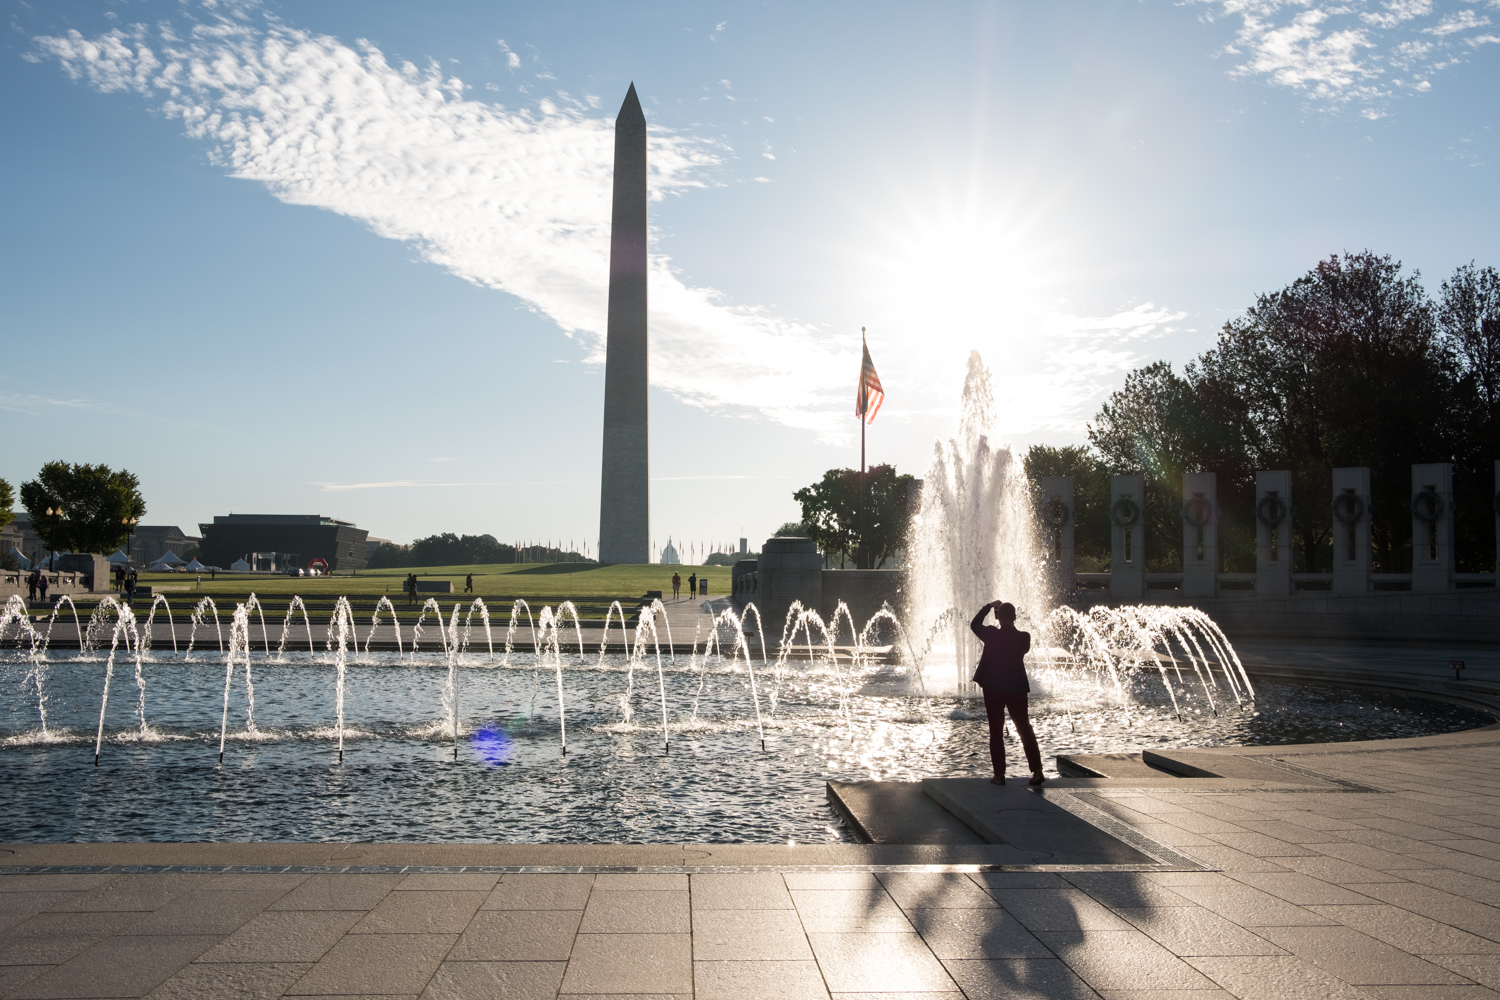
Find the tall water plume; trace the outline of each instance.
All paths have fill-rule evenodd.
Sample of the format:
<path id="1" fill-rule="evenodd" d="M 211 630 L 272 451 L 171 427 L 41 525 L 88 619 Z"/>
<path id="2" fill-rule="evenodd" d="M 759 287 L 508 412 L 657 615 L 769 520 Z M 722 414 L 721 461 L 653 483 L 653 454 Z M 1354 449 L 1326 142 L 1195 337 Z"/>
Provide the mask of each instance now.
<path id="1" fill-rule="evenodd" d="M 909 530 L 904 620 L 911 640 L 925 645 L 918 655 L 926 664 L 950 663 L 954 671 L 951 681 L 939 675 L 928 679 L 961 691 L 977 660 L 978 646 L 968 628 L 968 621 L 983 604 L 998 599 L 1015 604 L 1021 628 L 1042 623 L 1053 604 L 1041 571 L 1035 519 L 1020 454 L 994 439 L 994 395 L 990 373 L 976 350 L 969 357 L 957 437 L 935 443 L 933 460 L 924 480 L 920 507 Z"/>

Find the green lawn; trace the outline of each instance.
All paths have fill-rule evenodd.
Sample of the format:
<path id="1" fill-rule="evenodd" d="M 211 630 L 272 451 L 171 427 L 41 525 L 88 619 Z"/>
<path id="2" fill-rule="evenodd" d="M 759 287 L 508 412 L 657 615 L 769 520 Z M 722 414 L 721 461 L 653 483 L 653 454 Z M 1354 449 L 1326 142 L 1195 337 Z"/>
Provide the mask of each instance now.
<path id="1" fill-rule="evenodd" d="M 416 573 L 420 579 L 448 579 L 454 582 L 454 596 L 461 596 L 465 575 L 474 574 L 474 595 L 490 598 L 554 598 L 605 597 L 613 599 L 641 598 L 648 590 L 659 590 L 670 596 L 672 571 L 681 573 L 685 593 L 687 577 L 694 572 L 710 581 L 710 594 L 721 597 L 729 592 L 730 568 L 650 565 L 598 565 L 578 563 L 553 564 L 497 564 L 466 566 L 422 567 L 362 571 L 356 576 L 297 578 L 267 574 L 217 574 L 215 579 L 203 576 L 202 594 L 242 595 L 251 592 L 312 596 L 401 595 L 401 582 L 408 573 Z M 141 573 L 139 583 L 169 595 L 183 591 L 198 592 L 194 574 L 173 573 Z"/>

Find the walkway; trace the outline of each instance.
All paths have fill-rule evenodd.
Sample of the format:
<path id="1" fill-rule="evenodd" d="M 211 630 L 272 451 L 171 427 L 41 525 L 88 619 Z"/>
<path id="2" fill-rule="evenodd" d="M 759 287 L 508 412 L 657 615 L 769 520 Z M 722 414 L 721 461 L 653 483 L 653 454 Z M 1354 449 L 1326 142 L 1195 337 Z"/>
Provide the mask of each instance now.
<path id="1" fill-rule="evenodd" d="M 0 874 L 0 995 L 11 997 L 276 997 L 285 996 L 830 998 L 1101 997 L 1118 1000 L 1481 998 L 1500 992 L 1500 731 L 1417 740 L 1238 751 L 1223 756 L 1274 758 L 1335 783 L 1339 790 L 1235 790 L 1219 778 L 1197 792 L 1191 779 L 1133 787 L 1129 779 L 1049 782 L 1049 796 L 1081 787 L 1117 821 L 1188 856 L 1196 864 L 1100 870 L 913 870 L 987 848 L 834 845 L 566 846 L 420 845 L 9 845 L 11 865 L 261 865 L 266 872 L 173 871 Z M 512 871 L 369 872 L 370 866 L 514 866 Z"/>

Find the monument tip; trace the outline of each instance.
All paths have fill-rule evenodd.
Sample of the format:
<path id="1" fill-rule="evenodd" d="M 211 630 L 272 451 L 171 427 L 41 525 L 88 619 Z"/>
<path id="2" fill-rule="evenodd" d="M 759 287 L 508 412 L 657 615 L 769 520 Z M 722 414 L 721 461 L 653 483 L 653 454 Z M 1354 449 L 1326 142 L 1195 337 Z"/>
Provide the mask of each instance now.
<path id="1" fill-rule="evenodd" d="M 644 115 L 632 80 L 629 86 L 627 93 L 620 109 L 619 118 L 631 117 L 644 120 Z"/>

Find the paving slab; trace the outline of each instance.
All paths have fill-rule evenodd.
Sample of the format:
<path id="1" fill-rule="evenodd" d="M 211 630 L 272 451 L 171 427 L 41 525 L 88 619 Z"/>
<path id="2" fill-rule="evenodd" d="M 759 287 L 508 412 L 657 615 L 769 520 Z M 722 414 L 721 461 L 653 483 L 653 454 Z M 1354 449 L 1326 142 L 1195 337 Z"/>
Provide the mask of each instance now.
<path id="1" fill-rule="evenodd" d="M 954 779 L 926 779 L 921 783 L 922 791 L 989 843 L 1009 846 L 1029 855 L 1032 863 L 1069 864 L 1159 864 L 1160 858 L 1147 854 L 1083 819 L 1024 784 L 997 786 L 984 779 Z"/>

